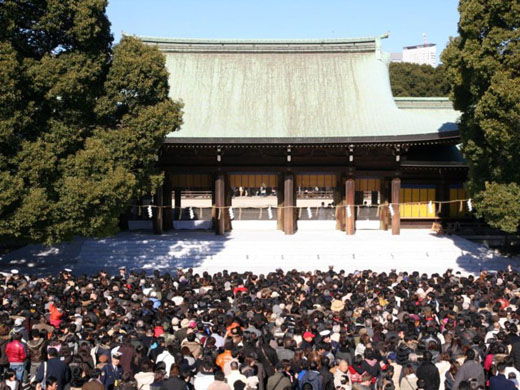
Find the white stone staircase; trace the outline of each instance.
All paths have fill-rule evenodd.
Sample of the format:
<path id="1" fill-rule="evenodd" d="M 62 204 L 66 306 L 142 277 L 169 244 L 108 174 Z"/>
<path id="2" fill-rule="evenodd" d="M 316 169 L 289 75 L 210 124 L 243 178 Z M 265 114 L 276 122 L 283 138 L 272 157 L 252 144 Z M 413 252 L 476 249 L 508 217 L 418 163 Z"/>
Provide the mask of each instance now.
<path id="1" fill-rule="evenodd" d="M 50 273 L 68 266 L 76 273 L 92 273 L 104 269 L 115 274 L 119 266 L 124 265 L 131 269 L 166 272 L 181 268 L 193 267 L 198 271 L 218 272 L 224 269 L 231 271 L 252 271 L 256 273 L 266 273 L 276 269 L 325 270 L 332 264 L 336 270 L 344 269 L 348 272 L 365 269 L 388 272 L 392 269 L 433 273 L 442 273 L 448 268 L 465 273 L 478 273 L 482 269 L 505 269 L 510 262 L 515 268 L 515 261 L 500 256 L 482 246 L 456 236 L 438 236 L 426 230 L 401 230 L 401 235 L 392 237 L 391 232 L 360 230 L 353 236 L 346 236 L 345 232 L 335 231 L 329 220 L 317 225 L 299 223 L 299 231 L 291 237 L 264 225 L 272 224 L 272 220 L 262 224 L 257 221 L 252 223 L 235 223 L 233 232 L 223 236 L 216 236 L 213 232 L 193 231 L 176 231 L 157 236 L 147 232 L 126 232 L 107 239 L 83 239 L 55 248 L 48 248 L 33 246 L 13 252 L 0 260 L 0 270 L 4 271 L 14 267 L 37 273 Z"/>

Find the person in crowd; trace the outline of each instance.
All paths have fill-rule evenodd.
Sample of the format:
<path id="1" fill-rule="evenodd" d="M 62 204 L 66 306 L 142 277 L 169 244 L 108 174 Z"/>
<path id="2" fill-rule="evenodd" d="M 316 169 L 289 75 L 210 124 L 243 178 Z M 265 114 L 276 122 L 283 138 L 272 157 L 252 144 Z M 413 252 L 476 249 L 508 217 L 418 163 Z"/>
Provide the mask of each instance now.
<path id="1" fill-rule="evenodd" d="M 440 378 L 439 371 L 435 364 L 432 362 L 433 354 L 428 350 L 424 352 L 421 363 L 417 369 L 416 374 L 418 380 L 424 380 L 425 384 L 425 390 L 439 390 L 440 384 Z"/>
<path id="2" fill-rule="evenodd" d="M 506 364 L 502 362 L 497 364 L 497 374 L 491 377 L 489 381 L 489 390 L 516 390 L 517 388 L 514 382 L 505 376 Z"/>
<path id="3" fill-rule="evenodd" d="M 122 355 L 119 351 L 113 351 L 111 355 L 111 363 L 104 366 L 101 372 L 101 381 L 105 387 L 105 390 L 113 390 L 118 385 L 118 381 L 122 380 L 123 370 L 120 364 L 120 360 Z"/>
<path id="4" fill-rule="evenodd" d="M 104 386 L 102 382 L 101 381 L 101 371 L 97 369 L 95 369 L 90 371 L 90 377 L 87 382 L 82 385 L 82 390 L 104 390 Z"/>
<path id="5" fill-rule="evenodd" d="M 5 354 L 8 360 L 9 364 L 9 368 L 16 373 L 16 379 L 21 382 L 23 379 L 25 371 L 25 363 L 27 356 L 26 350 L 26 346 L 22 342 L 22 332 L 14 332 L 12 335 L 12 339 L 6 346 L 5 350 Z"/>
<path id="6" fill-rule="evenodd" d="M 466 359 L 458 371 L 453 385 L 453 390 L 459 390 L 459 384 L 463 381 L 467 381 L 471 379 L 475 379 L 477 381 L 478 385 L 484 387 L 485 383 L 485 379 L 484 370 L 481 364 L 475 361 L 475 352 L 472 348 L 468 348 L 465 355 Z"/>
<path id="7" fill-rule="evenodd" d="M 267 390 L 283 390 L 288 388 L 290 389 L 292 388 L 290 379 L 285 373 L 285 368 L 283 362 L 278 362 L 275 367 L 276 373 L 268 378 L 267 385 Z"/>
<path id="8" fill-rule="evenodd" d="M 17 380 L 16 373 L 14 370 L 8 369 L 4 374 L 4 379 L 1 381 L 0 386 L 2 390 L 20 390 L 20 382 L 21 381 Z"/>
<path id="9" fill-rule="evenodd" d="M 224 373 L 221 371 L 216 371 L 214 375 L 214 381 L 208 386 L 207 390 L 232 390 L 232 389 L 227 383 L 225 379 Z"/>
<path id="10" fill-rule="evenodd" d="M 48 360 L 42 363 L 39 367 L 35 379 L 36 383 L 45 383 L 49 381 L 49 378 L 54 378 L 57 382 L 57 390 L 63 390 L 70 381 L 70 368 L 65 362 L 60 359 L 58 350 L 54 347 L 49 347 L 47 351 Z"/>

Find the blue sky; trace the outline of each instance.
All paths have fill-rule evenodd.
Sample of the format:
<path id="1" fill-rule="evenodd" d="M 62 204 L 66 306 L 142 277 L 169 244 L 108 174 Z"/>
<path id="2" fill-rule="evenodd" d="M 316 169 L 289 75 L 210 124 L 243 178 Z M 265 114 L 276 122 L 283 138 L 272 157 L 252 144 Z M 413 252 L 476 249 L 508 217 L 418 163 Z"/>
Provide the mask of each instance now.
<path id="1" fill-rule="evenodd" d="M 296 39 L 354 37 L 381 35 L 390 30 L 390 38 L 382 42 L 385 51 L 394 52 L 401 51 L 402 47 L 422 43 L 422 34 L 426 32 L 428 42 L 438 44 L 438 55 L 446 45 L 450 36 L 456 36 L 458 19 L 457 0 L 295 0 L 109 0 L 108 14 L 116 42 L 120 39 L 121 33 L 159 37 L 257 39 L 292 38 Z"/>

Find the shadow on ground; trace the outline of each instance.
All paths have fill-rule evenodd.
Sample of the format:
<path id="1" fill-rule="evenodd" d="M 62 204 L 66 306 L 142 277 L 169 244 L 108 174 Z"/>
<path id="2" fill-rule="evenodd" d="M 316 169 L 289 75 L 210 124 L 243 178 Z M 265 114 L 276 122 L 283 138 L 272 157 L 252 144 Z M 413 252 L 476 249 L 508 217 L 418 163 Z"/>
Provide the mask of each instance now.
<path id="1" fill-rule="evenodd" d="M 225 245 L 228 236 L 216 236 L 210 232 L 169 232 L 160 236 L 153 235 L 148 232 L 122 232 L 113 237 L 100 239 L 82 238 L 76 238 L 71 242 L 49 247 L 38 245 L 30 245 L 0 257 L 0 272 L 8 272 L 12 269 L 17 269 L 24 273 L 40 276 L 55 274 L 65 268 L 71 268 L 74 274 L 91 274 L 104 270 L 111 274 L 116 274 L 120 266 L 126 266 L 130 270 L 142 270 L 147 273 L 151 273 L 156 270 L 162 272 L 170 272 L 179 268 L 187 268 L 200 266 L 202 262 L 218 253 Z"/>
<path id="2" fill-rule="evenodd" d="M 507 270 L 508 265 L 511 265 L 513 269 L 519 271 L 520 269 L 520 263 L 518 258 L 510 258 L 499 253 L 499 252 L 489 248 L 484 245 L 471 241 L 456 235 L 438 235 L 434 233 L 430 234 L 440 239 L 453 241 L 454 246 L 460 249 L 460 254 L 455 261 L 458 267 L 465 271 L 476 275 L 483 271 L 502 271 Z"/>

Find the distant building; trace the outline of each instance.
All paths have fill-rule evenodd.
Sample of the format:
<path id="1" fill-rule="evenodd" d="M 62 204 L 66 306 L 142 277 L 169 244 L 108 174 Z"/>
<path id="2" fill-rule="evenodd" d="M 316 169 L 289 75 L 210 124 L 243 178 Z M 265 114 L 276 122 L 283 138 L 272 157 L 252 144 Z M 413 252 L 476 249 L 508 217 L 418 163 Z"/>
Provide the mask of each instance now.
<path id="1" fill-rule="evenodd" d="M 402 63 L 403 61 L 403 56 L 402 52 L 395 52 L 390 54 L 390 60 L 391 62 Z"/>
<path id="2" fill-rule="evenodd" d="M 413 63 L 421 65 L 426 64 L 436 68 L 437 64 L 437 57 L 436 44 L 426 43 L 425 44 L 412 46 L 403 47 L 402 58 L 401 62 Z"/>

